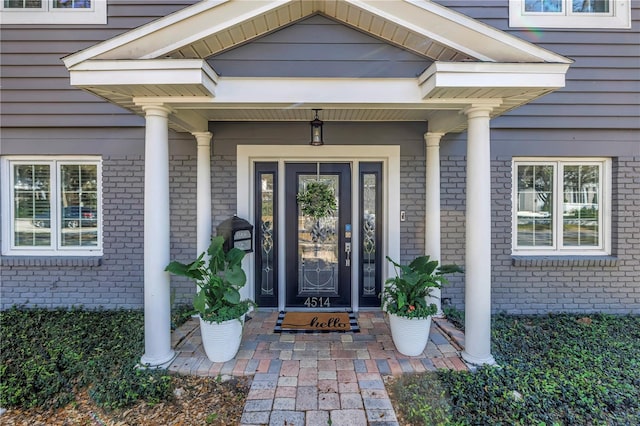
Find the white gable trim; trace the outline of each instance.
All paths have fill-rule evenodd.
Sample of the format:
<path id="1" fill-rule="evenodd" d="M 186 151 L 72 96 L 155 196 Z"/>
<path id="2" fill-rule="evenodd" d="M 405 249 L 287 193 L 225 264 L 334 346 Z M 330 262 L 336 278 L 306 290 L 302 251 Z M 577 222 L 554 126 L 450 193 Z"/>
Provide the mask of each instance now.
<path id="1" fill-rule="evenodd" d="M 397 27 L 437 42 L 457 51 L 473 56 L 478 60 L 494 62 L 543 62 L 572 63 L 569 59 L 551 52 L 426 0 L 401 0 L 384 2 L 372 0 L 337 0 L 333 2 L 314 2 L 299 0 L 271 0 L 267 1 L 216 0 L 197 3 L 180 11 L 79 52 L 62 58 L 68 69 L 88 59 L 149 59 L 158 58 L 213 34 L 220 34 L 229 38 L 231 34 L 224 32 L 242 23 L 255 25 L 269 12 L 283 12 L 276 23 L 262 24 L 250 38 L 237 41 L 229 40 L 227 45 L 232 48 L 238 43 L 243 43 L 313 14 L 321 13 L 366 31 L 355 22 L 349 22 L 349 16 L 340 16 L 340 8 L 350 7 L 367 12 Z M 401 46 L 407 40 L 395 40 L 393 35 L 389 35 L 388 40 Z M 408 44 L 407 49 L 413 50 Z"/>
<path id="2" fill-rule="evenodd" d="M 89 60 L 102 54 L 123 46 L 136 40 L 150 35 L 161 29 L 175 24 L 176 23 L 207 10 L 215 7 L 231 0 L 210 0 L 199 2 L 191 6 L 164 17 L 151 22 L 112 38 L 99 43 L 93 46 L 62 58 L 66 67 L 70 68 L 84 61 Z M 131 57 L 127 59 L 138 59 L 140 58 Z"/>
<path id="3" fill-rule="evenodd" d="M 488 36 L 533 57 L 537 57 L 545 62 L 560 63 L 564 63 L 571 64 L 573 61 L 567 58 L 506 33 L 502 31 L 431 1 L 417 0 L 404 0 L 426 10 L 430 10 L 447 19 L 454 23 L 461 25 L 474 31 L 479 35 Z M 473 45 L 475 50 L 483 51 L 491 47 L 483 45 L 484 41 L 482 38 L 465 38 L 463 44 L 469 48 Z M 500 62 L 516 62 L 500 56 L 505 53 L 498 50 L 491 55 L 492 57 L 491 61 Z M 456 31 L 452 27 L 450 31 Z"/>
<path id="4" fill-rule="evenodd" d="M 419 0 L 403 0 L 399 3 L 370 0 L 346 0 L 370 11 L 375 14 L 406 28 L 410 28 L 426 37 L 437 41 L 445 45 L 475 57 L 479 60 L 493 62 L 545 62 L 572 63 L 569 59 L 496 29 L 476 20 L 431 1 Z"/>

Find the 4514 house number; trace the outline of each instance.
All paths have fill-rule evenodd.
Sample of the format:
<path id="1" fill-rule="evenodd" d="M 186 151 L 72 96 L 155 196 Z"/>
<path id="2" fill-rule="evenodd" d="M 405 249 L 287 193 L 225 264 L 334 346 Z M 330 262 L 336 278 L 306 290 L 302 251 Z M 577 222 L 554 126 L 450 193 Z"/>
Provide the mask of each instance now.
<path id="1" fill-rule="evenodd" d="M 304 305 L 310 308 L 321 307 L 331 307 L 330 300 L 328 297 L 309 297 L 305 299 Z"/>

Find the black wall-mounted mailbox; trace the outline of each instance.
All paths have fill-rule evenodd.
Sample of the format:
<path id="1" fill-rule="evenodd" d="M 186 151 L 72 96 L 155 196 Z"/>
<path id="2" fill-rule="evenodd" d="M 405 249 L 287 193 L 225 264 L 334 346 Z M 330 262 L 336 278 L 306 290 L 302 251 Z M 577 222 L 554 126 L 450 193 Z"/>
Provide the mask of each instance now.
<path id="1" fill-rule="evenodd" d="M 253 252 L 253 226 L 246 220 L 238 217 L 234 215 L 234 216 L 220 223 L 217 228 L 217 235 L 225 237 L 224 250 L 228 251 L 232 248 L 237 248 L 247 253 Z"/>

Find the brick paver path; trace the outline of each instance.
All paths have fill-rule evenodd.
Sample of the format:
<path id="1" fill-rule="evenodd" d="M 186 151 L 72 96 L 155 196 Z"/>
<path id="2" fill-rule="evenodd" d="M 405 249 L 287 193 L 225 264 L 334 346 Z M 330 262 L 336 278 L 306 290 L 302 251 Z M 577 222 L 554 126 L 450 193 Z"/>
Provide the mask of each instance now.
<path id="1" fill-rule="evenodd" d="M 395 350 L 384 314 L 380 311 L 368 311 L 357 314 L 361 333 L 294 334 L 273 332 L 278 312 L 259 312 L 252 313 L 245 326 L 241 347 L 235 359 L 225 363 L 213 363 L 206 358 L 201 343 L 197 319 L 192 319 L 173 333 L 172 338 L 178 355 L 169 369 L 177 373 L 206 376 L 230 375 L 234 376 L 253 375 L 253 379 L 244 409 L 241 425 L 322 426 L 399 425 L 384 384 L 384 377 L 443 368 L 462 370 L 468 369 L 459 356 L 464 337 L 462 333 L 445 320 L 437 319 L 433 321 L 428 344 L 422 355 L 417 357 L 405 357 Z"/>

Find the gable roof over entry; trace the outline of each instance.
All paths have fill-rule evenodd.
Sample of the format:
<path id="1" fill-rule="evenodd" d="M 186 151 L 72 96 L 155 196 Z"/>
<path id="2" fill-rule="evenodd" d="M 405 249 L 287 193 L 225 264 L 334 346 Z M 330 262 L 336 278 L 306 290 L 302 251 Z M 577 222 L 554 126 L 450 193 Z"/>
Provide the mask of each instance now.
<path id="1" fill-rule="evenodd" d="M 323 119 L 349 121 L 429 121 L 429 130 L 446 132 L 463 130 L 467 122 L 458 112 L 471 105 L 491 105 L 496 116 L 564 86 L 564 77 L 571 60 L 507 34 L 428 0 L 312 0 L 274 0 L 268 1 L 216 0 L 197 3 L 180 11 L 64 58 L 65 64 L 70 71 L 72 84 L 138 113 L 144 104 L 161 103 L 172 108 L 171 124 L 176 130 L 197 131 L 205 130 L 207 121 L 225 120 L 276 121 L 308 120 L 310 108 L 323 108 Z M 206 62 L 207 58 L 245 44 L 316 14 L 322 15 L 434 62 L 418 78 L 262 78 L 220 77 Z"/>

